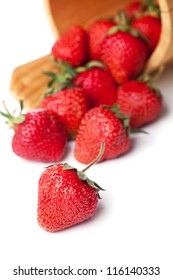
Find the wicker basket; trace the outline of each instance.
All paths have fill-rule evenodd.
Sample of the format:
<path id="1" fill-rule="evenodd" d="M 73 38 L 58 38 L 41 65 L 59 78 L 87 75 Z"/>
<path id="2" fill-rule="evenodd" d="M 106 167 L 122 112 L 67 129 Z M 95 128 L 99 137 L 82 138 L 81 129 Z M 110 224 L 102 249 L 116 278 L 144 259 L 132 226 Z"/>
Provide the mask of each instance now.
<path id="1" fill-rule="evenodd" d="M 97 18 L 110 16 L 133 0 L 122 0 L 121 1 L 115 0 L 89 0 L 85 1 L 73 0 L 67 2 L 64 0 L 44 0 L 45 8 L 52 31 L 56 38 L 61 35 L 71 26 L 77 24 L 87 27 L 91 22 Z M 49 54 L 37 59 L 17 67 L 13 72 L 10 86 L 10 90 L 17 99 L 24 99 L 25 108 L 29 109 L 37 107 L 47 86 L 48 78 L 42 75 L 43 70 L 52 70 L 53 66 L 50 62 L 50 56 Z M 146 65 L 145 71 L 154 71 L 161 65 L 166 65 L 173 62 L 173 0 L 157 0 L 161 11 L 162 31 L 158 45 L 149 59 Z"/>

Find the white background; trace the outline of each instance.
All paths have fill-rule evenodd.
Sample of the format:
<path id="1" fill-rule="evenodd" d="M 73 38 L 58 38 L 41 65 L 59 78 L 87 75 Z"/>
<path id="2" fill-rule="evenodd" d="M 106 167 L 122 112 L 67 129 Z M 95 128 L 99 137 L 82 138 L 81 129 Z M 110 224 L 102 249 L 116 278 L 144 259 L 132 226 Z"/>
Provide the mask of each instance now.
<path id="1" fill-rule="evenodd" d="M 23 279 L 58 279 L 58 276 L 13 276 L 13 269 L 18 267 L 27 268 L 33 267 L 44 268 L 65 268 L 69 265 L 73 268 L 95 268 L 104 271 L 97 276 L 67 276 L 67 279 L 152 279 L 169 280 L 173 279 L 173 174 L 173 66 L 169 66 L 159 79 L 158 85 L 163 94 L 166 109 L 158 121 L 145 127 L 149 135 L 142 134 L 133 136 L 133 148 L 129 153 L 120 158 L 100 163 L 88 172 L 89 177 L 98 182 L 106 191 L 101 194 L 102 198 L 99 202 L 99 209 L 93 218 L 81 224 L 58 233 L 48 233 L 37 225 L 37 191 L 39 178 L 44 169 L 45 164 L 26 161 L 12 153 L 10 132 L 1 117 L 0 124 L 0 212 L 1 216 L 0 223 L 0 253 L 1 257 L 0 270 L 0 278 L 4 280 Z M 12 71 L 17 66 L 49 53 L 55 39 L 50 28 L 44 8 L 43 1 L 4 0 L 0 2 L 0 107 L 2 111 L 2 99 L 6 102 L 7 106 L 13 109 L 17 108 L 17 102 L 9 91 L 9 87 Z M 106 270 L 109 266 L 113 267 L 153 266 L 161 266 L 161 276 L 106 276 Z M 76 161 L 73 156 L 74 143 L 72 141 L 69 145 L 69 151 L 64 160 L 82 170 L 83 165 Z"/>

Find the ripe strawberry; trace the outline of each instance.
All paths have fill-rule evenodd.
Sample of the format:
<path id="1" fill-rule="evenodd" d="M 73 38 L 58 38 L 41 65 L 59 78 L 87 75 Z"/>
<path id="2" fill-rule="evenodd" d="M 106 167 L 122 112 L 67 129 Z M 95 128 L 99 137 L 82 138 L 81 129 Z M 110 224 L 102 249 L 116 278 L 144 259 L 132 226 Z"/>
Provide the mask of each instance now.
<path id="1" fill-rule="evenodd" d="M 134 35 L 134 30 L 130 34 L 130 30 L 127 26 L 127 31 L 118 31 L 119 29 L 124 30 L 122 28 L 117 26 L 117 29 L 108 31 L 111 32 L 116 32 L 106 37 L 107 38 L 103 41 L 102 48 L 102 53 L 101 58 L 103 62 L 108 68 L 117 83 L 121 84 L 130 79 L 134 78 L 141 73 L 144 67 L 148 54 L 148 47 L 146 42 L 138 36 L 139 34 Z"/>
<path id="2" fill-rule="evenodd" d="M 161 30 L 161 19 L 157 17 L 149 15 L 148 15 L 138 18 L 134 19 L 133 24 L 132 22 L 132 27 L 136 29 L 137 30 L 148 39 L 149 49 L 151 54 L 156 47 L 160 38 Z"/>
<path id="3" fill-rule="evenodd" d="M 46 73 L 52 78 L 49 82 L 48 88 L 48 92 L 52 93 L 60 90 L 58 88 L 63 88 L 78 87 L 82 88 L 90 104 L 90 107 L 98 106 L 102 104 L 108 105 L 112 105 L 116 102 L 116 98 L 117 86 L 113 78 L 110 73 L 106 70 L 104 65 L 99 61 L 90 61 L 85 65 L 74 68 L 67 62 L 58 61 L 58 67 L 59 73 L 51 72 Z"/>
<path id="4" fill-rule="evenodd" d="M 87 34 L 83 28 L 79 26 L 72 26 L 65 34 L 56 41 L 52 48 L 52 53 L 54 57 L 55 60 L 61 59 L 61 60 L 69 62 L 72 66 L 77 66 L 82 64 L 86 62 L 88 54 L 88 49 Z"/>
<path id="5" fill-rule="evenodd" d="M 145 4 L 140 2 L 141 1 L 135 1 L 137 2 L 133 2 L 131 3 L 123 9 L 123 10 L 128 18 L 131 19 L 135 18 L 136 16 L 137 15 L 142 12 L 146 9 L 146 5 Z"/>
<path id="6" fill-rule="evenodd" d="M 79 171 L 75 168 L 67 164 L 63 164 L 53 165 L 47 168 L 41 175 L 39 180 L 38 195 L 38 205 L 37 216 L 38 224 L 44 229 L 50 232 L 54 232 L 59 231 L 72 226 L 85 220 L 93 216 L 96 211 L 98 203 L 98 191 L 102 189 L 94 182 L 87 177 L 84 172 L 100 158 L 102 151 L 98 156 L 96 160 L 83 170 Z"/>
<path id="7" fill-rule="evenodd" d="M 105 142 L 105 149 L 100 161 L 117 157 L 122 154 L 128 151 L 130 147 L 130 141 L 128 135 L 127 129 L 128 123 L 128 119 L 122 116 L 117 110 L 117 105 L 110 108 L 104 108 L 100 106 L 90 109 L 85 115 L 81 122 L 76 139 L 74 153 L 75 158 L 82 163 L 87 164 L 95 158 L 98 153 L 101 141 Z"/>
<path id="8" fill-rule="evenodd" d="M 55 114 L 64 125 L 67 132 L 69 138 L 74 139 L 77 132 L 81 120 L 89 108 L 89 104 L 84 92 L 82 88 L 73 87 L 75 88 L 70 88 L 62 90 L 58 92 L 43 99 L 42 103 L 40 105 L 41 108 L 46 108 Z"/>
<path id="9" fill-rule="evenodd" d="M 94 67 L 94 68 L 89 69 L 77 74 L 77 76 L 73 79 L 74 85 L 82 87 L 90 103 L 91 107 L 99 106 L 99 105 L 103 104 L 112 106 L 116 101 L 117 87 L 117 86 L 114 80 L 108 71 L 104 69 L 102 69 L 98 67 Z"/>
<path id="10" fill-rule="evenodd" d="M 24 115 L 21 114 L 17 117 L 13 117 L 7 110 L 7 113 L 0 113 L 8 119 L 8 123 L 14 130 L 14 135 L 12 141 L 12 149 L 15 154 L 23 158 L 30 160 L 44 162 L 55 162 L 61 160 L 64 154 L 65 149 L 67 140 L 67 135 L 63 126 L 58 119 L 56 115 L 47 110 L 42 109 L 38 110 L 33 110 L 29 112 Z"/>
<path id="11" fill-rule="evenodd" d="M 153 121 L 157 118 L 160 113 L 162 109 L 162 99 L 160 95 L 155 89 L 151 87 L 145 82 L 135 81 L 136 80 L 132 81 L 128 81 L 119 87 L 118 92 L 117 100 L 117 104 L 119 105 L 121 113 L 126 114 L 131 116 L 130 119 L 130 124 L 131 128 L 137 128 L 142 126 Z"/>
<path id="12" fill-rule="evenodd" d="M 108 31 L 111 27 L 115 26 L 115 22 L 114 22 L 110 20 L 99 20 L 91 24 L 88 30 L 88 42 L 90 57 L 90 59 L 95 60 L 99 60 L 101 56 L 101 47 L 102 43 L 106 36 Z"/>

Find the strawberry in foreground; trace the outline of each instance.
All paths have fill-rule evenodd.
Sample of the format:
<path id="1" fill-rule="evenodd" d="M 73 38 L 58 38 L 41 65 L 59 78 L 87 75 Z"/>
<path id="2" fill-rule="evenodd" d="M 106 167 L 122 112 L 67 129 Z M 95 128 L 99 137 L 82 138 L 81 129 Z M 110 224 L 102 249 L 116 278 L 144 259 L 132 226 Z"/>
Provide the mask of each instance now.
<path id="1" fill-rule="evenodd" d="M 102 143 L 100 151 L 96 159 L 88 166 L 84 170 L 80 171 L 66 163 L 49 166 L 42 174 L 39 180 L 38 193 L 38 201 L 37 216 L 38 224 L 44 229 L 50 232 L 54 232 L 59 231 L 72 226 L 85 220 L 89 219 L 95 213 L 97 208 L 99 195 L 98 192 L 103 189 L 100 188 L 97 183 L 94 182 L 87 177 L 84 172 L 90 167 L 98 161 L 103 152 L 104 148 L 104 144 Z"/>
<path id="2" fill-rule="evenodd" d="M 155 120 L 160 115 L 163 106 L 162 97 L 151 78 L 146 76 L 143 82 L 141 78 L 138 82 L 137 80 L 128 81 L 119 87 L 117 97 L 117 104 L 119 105 L 121 113 L 126 115 L 130 115 L 130 124 L 131 128 L 138 128 L 142 126 Z"/>
<path id="3" fill-rule="evenodd" d="M 69 62 L 72 66 L 78 66 L 85 63 L 88 57 L 88 43 L 87 34 L 83 28 L 79 26 L 72 26 L 66 33 L 55 42 L 52 48 L 52 54 L 55 60 L 61 59 L 61 60 Z"/>
<path id="4" fill-rule="evenodd" d="M 89 108 L 89 104 L 84 92 L 82 88 L 79 88 L 76 87 L 72 88 L 68 88 L 60 91 L 49 96 L 45 97 L 40 105 L 41 108 L 46 108 L 55 114 L 63 124 L 64 125 L 68 135 L 69 140 L 70 139 L 74 139 L 76 135 L 81 120 Z"/>
<path id="5" fill-rule="evenodd" d="M 107 106 L 101 107 L 96 107 L 89 110 L 85 115 L 81 122 L 76 139 L 74 151 L 74 155 L 77 160 L 85 164 L 87 164 L 93 160 L 97 156 L 102 140 L 105 144 L 105 149 L 100 161 L 118 157 L 128 151 L 130 147 L 130 140 L 128 136 L 129 129 L 129 119 L 124 116 L 120 113 L 116 104 L 112 107 Z"/>
<path id="6" fill-rule="evenodd" d="M 12 139 L 12 149 L 15 154 L 23 158 L 30 160 L 42 162 L 55 162 L 61 160 L 64 154 L 67 140 L 67 135 L 64 128 L 62 124 L 58 119 L 56 115 L 45 109 L 33 110 L 23 115 L 21 111 L 17 117 L 12 116 L 6 108 L 6 113 L 1 112 L 1 114 L 9 120 L 7 122 L 14 131 L 14 135 Z"/>

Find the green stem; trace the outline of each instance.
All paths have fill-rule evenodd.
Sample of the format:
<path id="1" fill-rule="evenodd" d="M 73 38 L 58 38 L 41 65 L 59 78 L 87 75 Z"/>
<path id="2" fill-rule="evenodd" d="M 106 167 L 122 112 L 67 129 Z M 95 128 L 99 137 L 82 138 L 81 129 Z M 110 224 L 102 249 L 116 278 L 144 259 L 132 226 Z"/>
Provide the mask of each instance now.
<path id="1" fill-rule="evenodd" d="M 101 142 L 101 145 L 99 153 L 94 161 L 91 162 L 87 167 L 82 170 L 82 172 L 84 172 L 90 168 L 92 166 L 98 162 L 102 156 L 105 148 L 105 146 L 104 142 Z"/>
<path id="2" fill-rule="evenodd" d="M 6 113 L 7 111 L 8 118 L 12 120 L 13 118 L 12 114 L 11 114 L 6 106 L 4 99 L 3 101 L 3 105 L 5 109 Z"/>
<path id="3" fill-rule="evenodd" d="M 148 0 L 147 3 L 147 7 L 148 5 L 149 9 L 153 9 L 155 6 L 153 0 Z"/>

